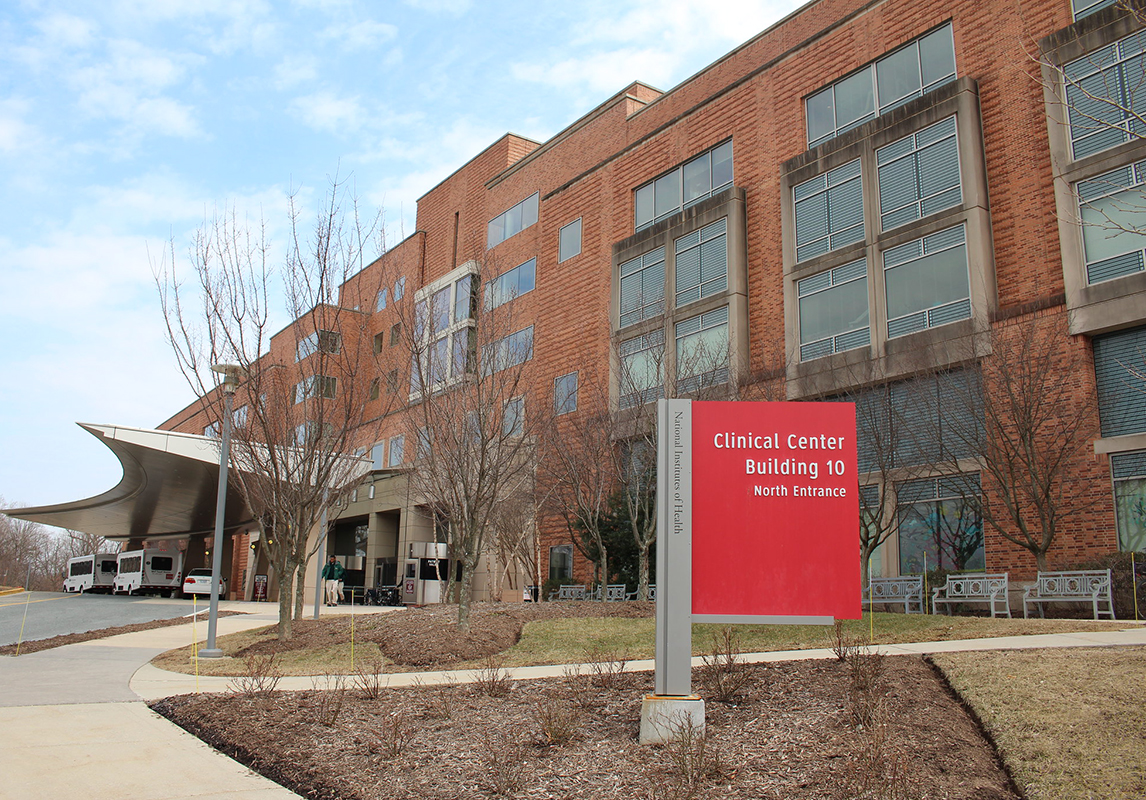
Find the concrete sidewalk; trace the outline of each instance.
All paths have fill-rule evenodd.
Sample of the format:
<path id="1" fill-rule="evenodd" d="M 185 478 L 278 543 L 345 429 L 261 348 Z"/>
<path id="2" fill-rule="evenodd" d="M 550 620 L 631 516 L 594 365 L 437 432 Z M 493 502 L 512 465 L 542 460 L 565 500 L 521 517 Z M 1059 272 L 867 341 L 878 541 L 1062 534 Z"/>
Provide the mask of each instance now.
<path id="1" fill-rule="evenodd" d="M 159 652 L 189 644 L 193 638 L 190 624 L 132 633 L 15 657 L 0 658 L 0 800 L 22 800 L 33 797 L 72 797 L 81 792 L 87 800 L 284 800 L 298 795 L 254 773 L 153 713 L 143 701 L 196 691 L 196 676 L 159 670 L 148 663 Z M 1146 645 L 1146 626 L 1130 623 L 1122 630 L 903 644 L 880 648 L 892 655 L 984 650 Z M 277 610 L 264 604 L 227 603 L 227 609 L 257 612 L 219 619 L 219 635 L 275 623 Z M 400 673 L 384 676 L 387 686 L 473 681 L 477 671 L 460 670 L 422 673 Z M 747 654 L 744 661 L 763 662 L 835 657 L 828 649 Z M 587 669 L 586 665 L 555 665 L 508 670 L 514 679 L 561 677 L 569 671 Z M 278 687 L 287 691 L 326 685 L 328 678 L 291 677 L 282 679 Z M 198 692 L 222 692 L 232 688 L 233 678 L 199 677 Z M 652 670 L 651 659 L 628 663 L 629 671 Z M 198 622 L 193 637 L 200 642 L 206 637 L 206 624 Z M 323 615 L 350 613 L 351 608 L 323 609 Z M 356 608 L 354 613 L 379 613 L 385 610 Z"/>

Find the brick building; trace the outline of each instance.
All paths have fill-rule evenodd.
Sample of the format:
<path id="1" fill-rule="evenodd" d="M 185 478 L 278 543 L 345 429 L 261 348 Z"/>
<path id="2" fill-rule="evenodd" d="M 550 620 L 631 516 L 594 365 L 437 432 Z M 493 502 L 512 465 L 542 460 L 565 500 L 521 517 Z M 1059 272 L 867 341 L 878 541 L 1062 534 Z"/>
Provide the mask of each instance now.
<path id="1" fill-rule="evenodd" d="M 330 547 L 373 581 L 390 583 L 436 539 L 435 524 L 408 485 L 422 446 L 413 446 L 420 395 L 410 388 L 410 355 L 403 332 L 411 307 L 443 301 L 449 320 L 438 343 L 470 352 L 450 368 L 479 375 L 493 350 L 471 343 L 494 305 L 512 309 L 526 416 L 559 424 L 595 388 L 606 385 L 614 408 L 641 406 L 658 396 L 687 394 L 699 385 L 682 360 L 701 341 L 720 355 L 705 373 L 707 395 L 754 399 L 850 399 L 875 423 L 861 435 L 861 494 L 869 524 L 890 532 L 872 560 L 875 573 L 917 572 L 923 563 L 1033 573 L 1035 557 L 982 520 L 993 515 L 1016 537 L 1024 532 L 999 509 L 1009 498 L 989 464 L 996 438 L 1021 429 L 1020 406 L 997 400 L 1012 389 L 1016 353 L 1042 358 L 1058 394 L 1042 405 L 1053 421 L 1030 432 L 1044 447 L 1066 430 L 1086 440 L 1061 452 L 1067 463 L 1053 487 L 1055 538 L 1045 556 L 1052 566 L 1146 545 L 1146 397 L 1139 371 L 1146 359 L 1146 214 L 1137 200 L 1146 177 L 1146 38 L 1141 17 L 1105 0 L 1041 0 L 933 5 L 912 0 L 819 0 L 803 7 L 668 92 L 633 82 L 543 144 L 507 133 L 419 199 L 416 231 L 341 287 L 339 304 L 363 316 L 361 333 L 383 358 L 367 399 L 380 409 L 355 445 L 371 453 L 375 468 L 338 517 Z M 591 577 L 591 565 L 571 546 L 568 528 L 543 512 L 536 517 L 538 564 L 510 582 Z M 163 428 L 199 434 L 211 425 L 196 405 L 173 417 Z M 1037 538 L 1050 517 L 1031 507 L 1024 512 Z M 479 597 L 501 580 L 487 566 L 477 580 Z M 636 368 L 637 384 L 624 389 L 614 376 L 622 367 Z M 298 347 L 288 328 L 271 350 Z"/>

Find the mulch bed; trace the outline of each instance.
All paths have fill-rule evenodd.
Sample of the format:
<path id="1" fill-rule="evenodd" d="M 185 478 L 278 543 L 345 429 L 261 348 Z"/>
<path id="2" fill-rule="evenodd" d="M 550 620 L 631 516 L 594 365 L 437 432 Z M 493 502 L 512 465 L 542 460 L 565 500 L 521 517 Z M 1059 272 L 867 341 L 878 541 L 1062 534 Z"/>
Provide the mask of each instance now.
<path id="1" fill-rule="evenodd" d="M 367 677 L 341 690 L 181 696 L 158 701 L 155 710 L 227 754 L 305 797 L 333 800 L 506 797 L 633 800 L 706 797 L 852 800 L 858 798 L 997 800 L 1019 798 L 991 747 L 934 667 L 921 658 L 865 656 L 845 663 L 812 660 L 740 667 L 735 682 L 742 684 L 731 702 L 707 701 L 707 736 L 688 745 L 644 746 L 637 744 L 641 696 L 652 691 L 652 675 L 642 672 L 501 683 L 490 669 L 483 684 L 372 691 Z M 714 688 L 714 673 L 698 670 L 697 685 Z M 576 731 L 568 742 L 553 743 L 554 733 L 570 727 Z"/>
<path id="2" fill-rule="evenodd" d="M 112 636 L 190 623 L 190 618 L 185 617 L 174 618 L 107 628 L 77 633 L 59 635 L 43 639 L 25 641 L 18 646 L 13 644 L 0 646 L 0 656 L 15 656 L 19 646 L 19 654 L 22 655 L 63 646 L 105 638 Z M 230 616 L 244 613 L 233 611 L 219 611 L 218 617 Z M 206 612 L 202 612 L 201 619 L 206 620 Z"/>
<path id="3" fill-rule="evenodd" d="M 518 642 L 525 624 L 532 621 L 579 617 L 649 618 L 654 615 L 655 603 L 631 601 L 607 603 L 587 602 L 513 603 L 475 603 L 472 608 L 468 633 L 459 632 L 455 627 L 457 606 L 441 605 L 384 614 L 361 615 L 356 618 L 355 636 L 358 641 L 376 643 L 385 658 L 400 666 L 447 668 L 460 662 L 480 660 L 502 652 Z M 295 620 L 292 624 L 292 638 L 284 642 L 273 640 L 259 642 L 244 649 L 236 656 L 263 655 L 338 644 L 348 641 L 350 621 L 347 615 L 316 620 Z"/>

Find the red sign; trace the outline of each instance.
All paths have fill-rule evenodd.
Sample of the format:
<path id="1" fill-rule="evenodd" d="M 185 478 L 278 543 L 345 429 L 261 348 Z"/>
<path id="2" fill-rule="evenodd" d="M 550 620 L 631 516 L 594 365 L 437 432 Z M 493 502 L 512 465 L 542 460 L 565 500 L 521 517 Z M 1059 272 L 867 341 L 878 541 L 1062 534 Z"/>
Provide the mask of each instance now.
<path id="1" fill-rule="evenodd" d="M 844 619 L 860 619 L 859 517 L 855 412 L 850 403 L 750 402 L 692 402 L 692 613 L 699 615 L 770 615 L 831 616 Z"/>

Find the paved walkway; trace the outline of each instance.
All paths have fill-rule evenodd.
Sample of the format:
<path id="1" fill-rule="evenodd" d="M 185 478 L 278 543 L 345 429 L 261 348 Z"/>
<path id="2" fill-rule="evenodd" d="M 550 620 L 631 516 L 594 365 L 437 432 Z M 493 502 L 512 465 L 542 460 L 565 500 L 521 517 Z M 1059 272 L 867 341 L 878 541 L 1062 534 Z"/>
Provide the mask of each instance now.
<path id="1" fill-rule="evenodd" d="M 299 796 L 243 767 L 150 711 L 144 701 L 196 691 L 196 677 L 157 669 L 148 663 L 157 653 L 192 642 L 191 624 L 128 634 L 15 657 L 0 657 L 0 800 L 82 796 L 89 800 L 277 800 Z M 1123 630 L 905 644 L 882 647 L 889 655 L 980 650 L 1146 645 L 1146 627 L 1129 622 Z M 219 635 L 273 623 L 276 613 L 265 604 L 224 603 L 222 607 L 259 613 L 219 619 Z M 474 670 L 386 675 L 388 686 L 472 681 Z M 835 657 L 829 649 L 749 654 L 745 659 L 756 662 Z M 512 678 L 559 677 L 579 665 L 510 669 Z M 232 679 L 200 676 L 197 690 L 216 693 L 230 688 Z M 311 689 L 316 684 L 313 678 L 282 678 L 279 689 Z M 631 671 L 652 670 L 652 660 L 629 662 Z M 205 639 L 206 624 L 196 624 L 195 639 Z M 350 609 L 324 609 L 324 613 L 344 613 Z"/>

